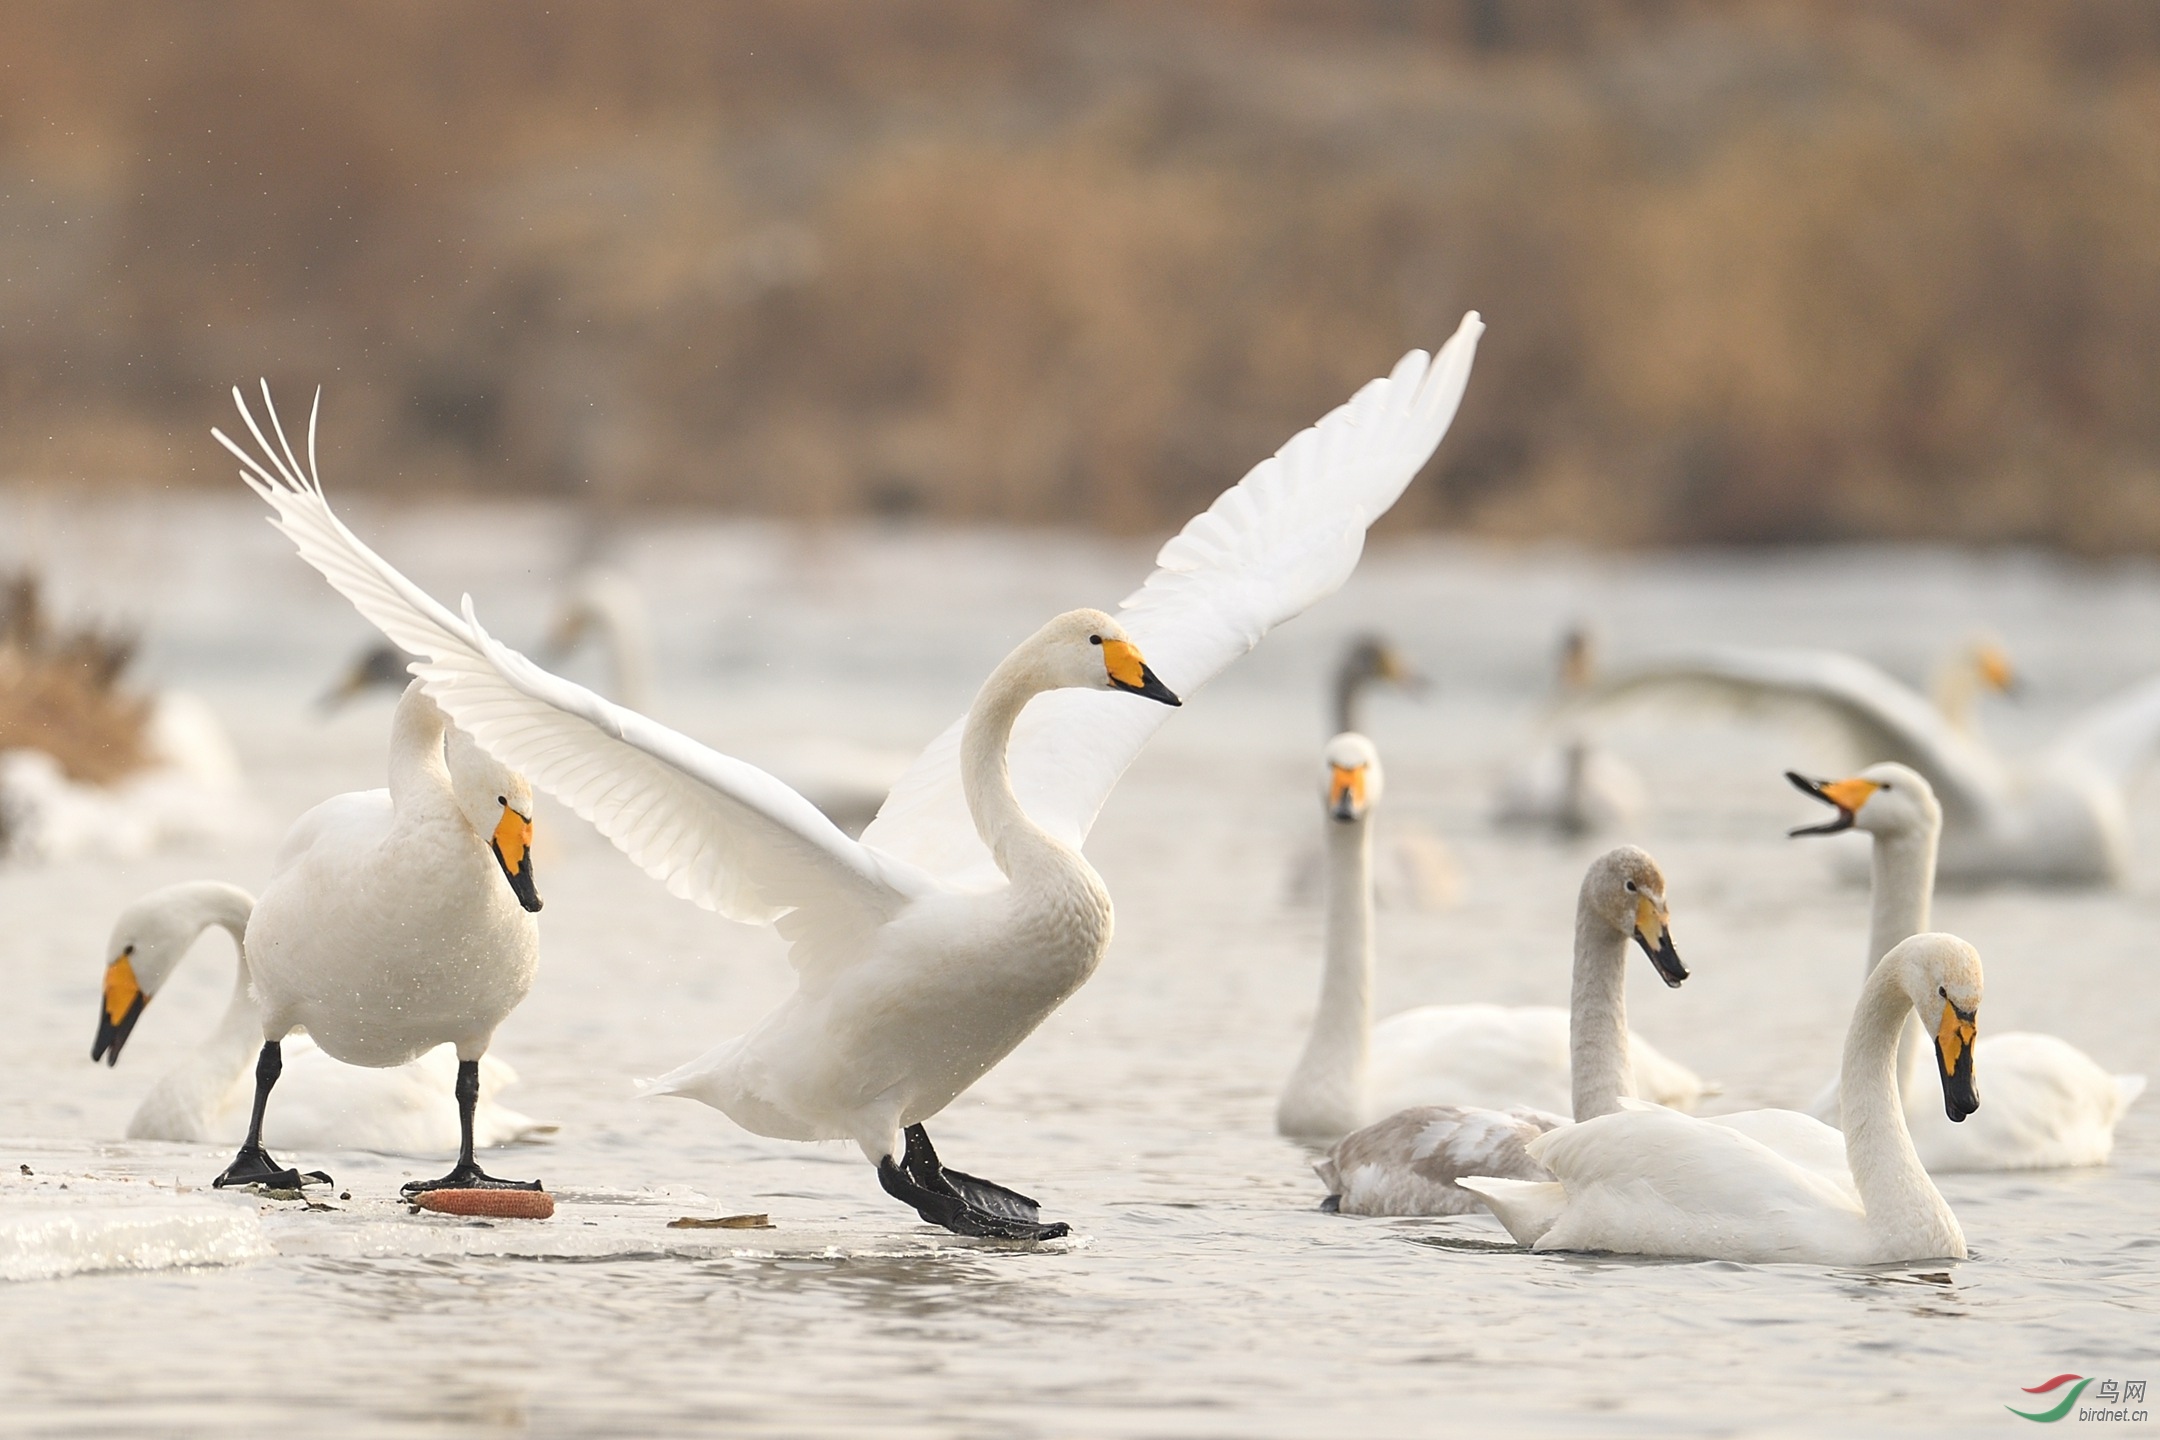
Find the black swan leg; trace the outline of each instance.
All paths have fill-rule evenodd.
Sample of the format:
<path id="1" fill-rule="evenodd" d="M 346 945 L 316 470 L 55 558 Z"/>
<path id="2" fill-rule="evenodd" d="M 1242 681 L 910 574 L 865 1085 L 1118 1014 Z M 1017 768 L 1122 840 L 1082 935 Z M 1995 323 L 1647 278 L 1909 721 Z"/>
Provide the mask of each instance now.
<path id="1" fill-rule="evenodd" d="M 1004 1187 L 943 1167 L 922 1126 L 913 1124 L 904 1130 L 905 1148 L 903 1161 L 897 1163 L 889 1156 L 879 1162 L 880 1183 L 891 1195 L 912 1207 L 926 1221 L 960 1234 L 999 1238 L 1037 1240 L 1059 1238 L 1071 1233 L 1065 1222 L 1041 1223 L 1037 1201 Z"/>
<path id="2" fill-rule="evenodd" d="M 407 1196 L 443 1189 L 497 1189 L 538 1191 L 543 1188 L 541 1182 L 504 1180 L 486 1174 L 476 1163 L 474 1152 L 474 1115 L 479 1091 L 478 1060 L 460 1060 L 455 1089 L 461 1123 L 461 1150 L 458 1162 L 448 1173 L 434 1180 L 410 1181 L 401 1186 L 401 1193 Z"/>
<path id="3" fill-rule="evenodd" d="M 266 1041 L 258 1055 L 254 1101 L 248 1133 L 231 1164 L 211 1183 L 218 1189 L 259 1184 L 271 1189 L 301 1190 L 307 1183 L 334 1184 L 332 1177 L 321 1171 L 302 1172 L 277 1163 L 262 1146 L 261 1136 L 268 1098 L 282 1071 L 282 1053 L 279 1041 Z"/>

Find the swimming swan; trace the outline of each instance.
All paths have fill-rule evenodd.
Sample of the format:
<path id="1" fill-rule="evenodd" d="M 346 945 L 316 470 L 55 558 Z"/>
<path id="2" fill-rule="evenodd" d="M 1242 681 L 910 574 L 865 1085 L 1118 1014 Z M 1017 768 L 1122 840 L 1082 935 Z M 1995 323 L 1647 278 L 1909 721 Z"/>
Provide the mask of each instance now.
<path id="1" fill-rule="evenodd" d="M 1557 1177 L 1547 1182 L 1475 1177 L 1460 1183 L 1483 1198 L 1517 1241 L 1533 1248 L 1768 1262 L 1858 1265 L 1967 1256 L 1962 1229 L 1915 1154 L 1896 1089 L 1896 1050 L 1906 1017 L 1916 1011 L 1934 1021 L 1935 1048 L 1947 1115 L 1960 1121 L 1978 1108 L 1973 1044 L 1983 985 L 1978 952 L 1955 936 L 1929 933 L 1910 937 L 1893 948 L 1868 978 L 1846 1040 L 1843 1065 L 1844 1137 L 1849 1184 L 1783 1154 L 1737 1127 L 1661 1109 L 1629 1109 L 1551 1131 L 1526 1148 Z M 1837 1132 L 1792 1112 L 1759 1112 L 1834 1138 Z"/>
<path id="2" fill-rule="evenodd" d="M 233 936 L 238 962 L 231 1000 L 217 1027 L 196 1051 L 157 1081 L 141 1102 L 125 1130 L 129 1139 L 238 1144 L 247 1129 L 250 1097 L 249 1062 L 262 1042 L 262 1026 L 252 997 L 242 938 L 255 899 L 240 887 L 216 882 L 184 882 L 153 891 L 122 910 L 111 931 L 100 1021 L 92 1058 L 114 1066 L 139 1017 L 204 931 L 217 926 Z M 264 1145 L 292 1149 L 342 1148 L 408 1155 L 454 1153 L 460 1141 L 459 1120 L 450 1094 L 457 1063 L 449 1046 L 441 1046 L 407 1064 L 381 1070 L 340 1064 L 302 1035 L 285 1041 L 277 1111 L 265 1118 Z M 493 1097 L 517 1078 L 508 1065 L 490 1055 L 482 1059 L 475 1120 L 476 1144 L 494 1146 L 539 1138 L 559 1128 L 508 1109 Z"/>
<path id="3" fill-rule="evenodd" d="M 2126 875 L 2130 843 L 2123 790 L 2160 738 L 2160 678 L 2148 680 L 2081 714 L 2041 753 L 2013 765 L 1925 697 L 1866 662 L 1833 652 L 1722 647 L 1648 663 L 1594 687 L 1587 703 L 1602 704 L 1637 694 L 1692 689 L 1746 698 L 1794 701 L 1828 714 L 1847 729 L 1865 761 L 1898 761 L 1928 777 L 1945 812 L 1940 864 L 1942 878 L 1963 883 L 2022 881 L 2081 885 L 2120 884 Z"/>
<path id="4" fill-rule="evenodd" d="M 1484 1208 L 1481 1200 L 1454 1182 L 1467 1175 L 1550 1180 L 1552 1175 L 1526 1152 L 1530 1140 L 1568 1121 L 1556 1114 L 1521 1106 L 1504 1110 L 1429 1104 L 1404 1110 L 1343 1138 L 1314 1168 L 1331 1193 L 1322 1208 L 1358 1215 L 1422 1215 L 1467 1213 Z M 1579 1120 L 1614 1112 L 1636 1094 L 1625 1013 L 1625 971 L 1629 939 L 1640 943 L 1667 984 L 1676 985 L 1688 974 L 1672 950 L 1663 875 L 1650 856 L 1635 847 L 1619 847 L 1591 864 L 1579 892 L 1569 1029 L 1573 1114 Z"/>
<path id="5" fill-rule="evenodd" d="M 1373 842 L 1372 881 L 1374 904 L 1383 909 L 1441 910 L 1453 903 L 1460 889 L 1460 870 L 1447 844 L 1427 827 L 1398 814 Z M 1384 636 L 1367 633 L 1356 636 L 1346 648 L 1332 679 L 1330 691 L 1335 734 L 1365 733 L 1361 721 L 1366 694 L 1383 683 L 1415 695 L 1423 693 L 1429 683 Z M 1285 898 L 1293 906 L 1314 906 L 1323 902 L 1327 867 L 1321 847 L 1300 847 L 1291 864 Z"/>
<path id="6" fill-rule="evenodd" d="M 1552 1113 L 1570 1112 L 1577 1096 L 1571 1070 L 1569 1011 L 1556 1007 L 1511 1007 L 1477 1004 L 1418 1007 L 1372 1024 L 1373 945 L 1369 858 L 1373 813 L 1383 796 L 1384 779 L 1375 748 L 1364 736 L 1342 735 L 1328 742 L 1323 765 L 1324 838 L 1328 880 L 1322 990 L 1307 1043 L 1277 1106 L 1277 1128 L 1282 1135 L 1328 1144 L 1365 1125 L 1412 1107 L 1442 1104 L 1494 1109 L 1521 1106 Z M 1701 1079 L 1630 1033 L 1632 1093 L 1669 1104 L 1692 1105 L 1706 1089 Z M 1577 985 L 1586 946 L 1603 960 L 1613 948 L 1603 920 L 1591 920 L 1578 916 Z M 1640 936 L 1668 985 L 1677 985 L 1685 973 L 1660 929 Z"/>
<path id="7" fill-rule="evenodd" d="M 777 924 L 799 975 L 797 991 L 752 1030 L 652 1083 L 651 1090 L 712 1103 L 750 1130 L 784 1139 L 853 1139 L 890 1193 L 930 1222 L 964 1234 L 1046 1239 L 1067 1232 L 1022 1194 L 943 1168 L 922 1126 L 1010 1051 L 1092 974 L 1111 935 L 1110 898 L 1078 850 L 1112 785 L 1179 697 L 1142 656 L 1189 694 L 1283 622 L 1339 587 L 1355 568 L 1367 526 L 1385 512 L 1432 453 L 1456 411 L 1482 326 L 1473 312 L 1436 358 L 1415 353 L 1256 468 L 1161 550 L 1158 568 L 1115 617 L 1087 609 L 1056 616 L 997 665 L 964 718 L 931 743 L 858 843 L 777 780 L 545 672 L 487 636 L 468 602 L 462 619 L 437 604 L 359 542 L 330 512 L 315 475 L 265 443 L 248 476 L 299 550 L 393 640 L 428 657 L 421 678 L 460 725 L 590 821 L 674 893 L 739 920 Z"/>
<path id="8" fill-rule="evenodd" d="M 2052 1035 L 2013 1031 L 1981 1040 L 1976 1059 L 1989 1076 L 1989 1104 L 1974 1121 L 1953 1127 L 1928 1102 L 1919 1078 L 1921 1038 L 1918 1022 L 1908 1025 L 1900 1043 L 1898 1072 L 1909 1126 L 1920 1159 L 1931 1172 L 2026 1169 L 2099 1165 L 2110 1158 L 2117 1121 L 2147 1085 L 2141 1075 L 2110 1075 L 2081 1050 Z M 1872 914 L 1867 954 L 1870 966 L 1900 940 L 1929 928 L 1935 853 L 1942 811 L 1924 777 L 1902 765 L 1885 762 L 1848 779 L 1823 783 L 1788 774 L 1796 788 L 1837 808 L 1834 820 L 1795 830 L 1794 835 L 1830 834 L 1856 828 L 1872 836 Z M 1839 1087 L 1834 1080 L 1810 1109 L 1819 1120 L 1836 1122 Z"/>

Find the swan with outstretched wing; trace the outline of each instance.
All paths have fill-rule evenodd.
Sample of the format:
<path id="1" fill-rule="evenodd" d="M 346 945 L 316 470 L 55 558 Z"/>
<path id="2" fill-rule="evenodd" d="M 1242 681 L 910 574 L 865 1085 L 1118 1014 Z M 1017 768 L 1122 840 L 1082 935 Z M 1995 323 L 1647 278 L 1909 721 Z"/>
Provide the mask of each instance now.
<path id="1" fill-rule="evenodd" d="M 1836 652 L 1735 647 L 1710 648 L 1636 664 L 1594 685 L 1579 704 L 1596 709 L 1639 697 L 1696 694 L 1792 708 L 1827 716 L 1846 731 L 1862 763 L 1892 761 L 1926 775 L 1940 801 L 1944 820 L 1940 870 L 1943 880 L 1968 884 L 2008 881 L 2080 885 L 2120 884 L 2128 869 L 2128 834 L 2123 791 L 2160 741 L 2160 679 L 2139 685 L 2072 722 L 2052 745 L 2032 757 L 2007 761 L 1953 714 L 1871 664 Z"/>
<path id="2" fill-rule="evenodd" d="M 457 726 L 593 824 L 673 893 L 741 921 L 773 923 L 790 945 L 798 989 L 753 1029 L 652 1083 L 651 1090 L 704 1100 L 755 1132 L 787 1139 L 854 1139 L 889 1192 L 931 1222 L 963 1234 L 1042 1239 L 1067 1233 L 1020 1193 L 943 1167 L 922 1126 L 1018 1044 L 1093 973 L 1111 936 L 1111 899 L 1078 850 L 1113 785 L 1172 707 L 1284 622 L 1341 586 L 1356 567 L 1367 528 L 1389 508 L 1437 447 L 1460 402 L 1482 325 L 1473 312 L 1436 356 L 1417 351 L 1251 471 L 1163 547 L 1157 569 L 1114 615 L 1080 609 L 1052 619 L 999 663 L 965 715 L 928 747 L 857 842 L 780 781 L 547 672 L 488 636 L 467 600 L 460 615 L 438 604 L 363 544 L 331 513 L 316 474 L 312 416 L 305 470 L 270 414 L 274 446 L 242 406 L 256 450 L 221 436 L 300 553 L 392 640 L 422 657 L 413 672 Z"/>

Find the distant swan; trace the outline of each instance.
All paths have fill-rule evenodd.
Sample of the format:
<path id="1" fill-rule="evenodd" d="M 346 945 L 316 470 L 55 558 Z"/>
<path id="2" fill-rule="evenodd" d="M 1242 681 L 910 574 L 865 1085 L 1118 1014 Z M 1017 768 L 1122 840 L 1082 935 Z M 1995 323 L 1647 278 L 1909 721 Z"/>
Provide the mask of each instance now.
<path id="1" fill-rule="evenodd" d="M 926 1221 L 963 1234 L 1039 1240 L 1068 1233 L 1025 1194 L 945 1167 L 923 1128 L 1090 978 L 1110 940 L 1111 900 L 1078 849 L 1114 783 L 1180 697 L 1149 666 L 1147 655 L 1189 694 L 1281 624 L 1340 587 L 1355 569 L 1366 533 L 1429 459 L 1460 403 L 1481 325 L 1473 313 L 1436 357 L 1416 351 L 1251 472 L 1162 548 L 1157 569 L 1114 616 L 1090 609 L 1063 613 L 1020 642 L 990 674 L 963 719 L 934 741 L 858 843 L 776 779 L 549 674 L 487 636 L 468 602 L 461 617 L 433 601 L 336 521 L 310 464 L 268 446 L 252 478 L 302 555 L 394 640 L 427 656 L 421 683 L 482 745 L 550 790 L 676 893 L 742 921 L 774 923 L 790 945 L 799 988 L 757 1026 L 654 1082 L 649 1090 L 707 1102 L 754 1132 L 788 1140 L 854 1140 L 886 1191 Z"/>
<path id="2" fill-rule="evenodd" d="M 1373 843 L 1372 877 L 1374 902 L 1383 909 L 1440 910 L 1455 902 L 1460 889 L 1460 870 L 1447 843 L 1416 819 L 1395 814 Z M 1365 696 L 1377 685 L 1387 684 L 1412 694 L 1422 693 L 1429 683 L 1383 635 L 1367 633 L 1355 637 L 1345 649 L 1332 681 L 1330 692 L 1335 733 L 1364 733 Z M 1286 895 L 1293 906 L 1313 906 L 1323 902 L 1326 868 L 1321 848 L 1306 846 L 1294 853 Z"/>
<path id="3" fill-rule="evenodd" d="M 238 1145 L 247 1130 L 251 1091 L 250 1063 L 261 1044 L 262 1028 L 250 989 L 242 937 L 255 901 L 244 889 L 215 882 L 186 882 L 161 888 L 130 904 L 115 921 L 108 950 L 100 1021 L 92 1058 L 114 1066 L 139 1017 L 206 928 L 221 927 L 235 940 L 238 961 L 232 997 L 218 1026 L 195 1052 L 158 1080 L 141 1102 L 127 1128 L 127 1138 Z M 404 1155 L 454 1154 L 460 1142 L 459 1120 L 451 1092 L 457 1062 L 450 1046 L 439 1047 L 407 1065 L 375 1070 L 335 1062 L 303 1035 L 286 1041 L 278 1109 L 265 1119 L 264 1144 L 287 1149 L 352 1149 Z M 489 1147 L 540 1138 L 558 1129 L 498 1104 L 495 1095 L 516 1078 L 509 1066 L 489 1055 L 482 1060 L 475 1143 Z"/>
<path id="4" fill-rule="evenodd" d="M 1373 815 L 1385 788 L 1376 749 L 1364 736 L 1344 735 L 1329 741 L 1323 762 L 1323 828 L 1329 874 L 1321 993 L 1306 1046 L 1277 1105 L 1277 1129 L 1286 1136 L 1323 1144 L 1412 1106 L 1443 1104 L 1495 1109 L 1521 1106 L 1565 1114 L 1574 1106 L 1569 1011 L 1559 1008 L 1471 1004 L 1419 1007 L 1372 1024 L 1373 942 L 1368 858 Z M 1631 1033 L 1628 1037 L 1634 1095 L 1690 1107 L 1707 1088 L 1698 1077 Z M 1654 911 L 1654 927 L 1636 934 L 1669 986 L 1686 976 Z M 1577 952 L 1608 956 L 1605 920 L 1578 917 Z"/>
<path id="5" fill-rule="evenodd" d="M 1466 1175 L 1550 1180 L 1552 1174 L 1527 1154 L 1528 1143 L 1567 1120 L 1556 1114 L 1521 1106 L 1506 1110 L 1440 1105 L 1411 1107 L 1345 1137 L 1314 1168 L 1330 1193 L 1323 1207 L 1354 1215 L 1423 1215 L 1468 1213 L 1485 1208 L 1481 1200 L 1455 1183 Z M 1629 939 L 1640 941 L 1669 985 L 1687 974 L 1672 953 L 1663 876 L 1646 852 L 1623 846 L 1601 857 L 1588 870 L 1579 893 L 1569 1034 L 1574 1117 L 1579 1120 L 1611 1113 L 1635 1094 L 1625 1010 L 1625 972 Z"/>
<path id="6" fill-rule="evenodd" d="M 2110 1075 L 2079 1049 L 2051 1035 L 2015 1032 L 1994 1035 L 1979 1043 L 1978 1062 L 1988 1075 L 1988 1104 L 1975 1120 L 1953 1127 L 1929 1101 L 1919 1079 L 1922 1039 L 1917 1021 L 1901 1037 L 1898 1074 L 1916 1150 L 1929 1171 L 2009 1170 L 2098 1165 L 2110 1158 L 2117 1121 L 2147 1086 L 2142 1075 Z M 1793 831 L 1797 835 L 1828 834 L 1856 828 L 1872 836 L 1872 917 L 1868 948 L 1869 965 L 1906 937 L 1929 929 L 1935 855 L 1942 811 L 1924 777 L 1904 765 L 1885 763 L 1869 767 L 1850 779 L 1821 783 L 1790 775 L 1795 786 L 1837 809 L 1835 820 Z M 1837 1122 L 1839 1085 L 1834 1081 L 1810 1109 L 1819 1120 Z"/>
<path id="7" fill-rule="evenodd" d="M 1562 720 L 1557 737 L 1506 773 L 1496 793 L 1492 813 L 1493 824 L 1503 828 L 1537 830 L 1570 839 L 1624 828 L 1643 808 L 1648 793 L 1639 774 L 1581 730 L 1577 722 Z M 1555 688 L 1555 699 L 1564 702 L 1585 693 L 1593 677 L 1593 643 L 1588 629 L 1579 625 L 1568 628 L 1562 639 Z"/>
<path id="8" fill-rule="evenodd" d="M 2123 790 L 2160 739 L 2160 678 L 2148 680 L 2085 712 L 2039 754 L 2013 766 L 1921 694 L 1861 660 L 1831 652 L 1722 647 L 1645 663 L 1594 687 L 1590 703 L 1605 704 L 1633 695 L 1692 691 L 1795 702 L 1831 716 L 1849 730 L 1863 760 L 1901 762 L 1929 778 L 1945 812 L 1940 871 L 1945 880 L 1972 883 L 2016 881 L 2095 885 L 2122 882 L 2130 848 Z"/>
<path id="9" fill-rule="evenodd" d="M 1978 1109 L 1973 1045 L 1982 990 L 1980 957 L 1969 944 L 1951 935 L 1922 933 L 1896 945 L 1868 977 L 1848 1034 L 1843 1061 L 1844 1137 L 1849 1177 L 1828 1174 L 1760 1141 L 1738 1125 L 1657 1109 L 1629 1109 L 1551 1131 L 1528 1144 L 1528 1154 L 1554 1173 L 1552 1182 L 1466 1176 L 1460 1184 L 1483 1198 L 1517 1241 L 1540 1251 L 1565 1250 L 1720 1259 L 1748 1263 L 1877 1264 L 1968 1255 L 1963 1231 L 1913 1149 L 1896 1088 L 1896 1051 L 1906 1017 L 1915 1012 L 1934 1018 L 1935 1048 L 1947 1115 L 1960 1121 Z M 1792 1112 L 1754 1112 L 1759 1116 L 1835 1140 L 1836 1132 Z"/>

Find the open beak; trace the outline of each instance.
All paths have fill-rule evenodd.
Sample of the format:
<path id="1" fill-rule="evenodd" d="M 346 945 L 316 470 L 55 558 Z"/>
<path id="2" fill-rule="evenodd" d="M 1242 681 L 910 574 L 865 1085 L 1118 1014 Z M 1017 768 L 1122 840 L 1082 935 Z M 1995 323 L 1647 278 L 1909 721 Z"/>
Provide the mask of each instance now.
<path id="1" fill-rule="evenodd" d="M 1785 776 L 1797 789 L 1834 807 L 1839 812 L 1834 819 L 1815 826 L 1797 827 L 1788 832 L 1791 837 L 1839 833 L 1853 828 L 1859 810 L 1879 786 L 1873 782 L 1857 778 L 1832 782 L 1812 781 L 1796 772 L 1788 771 Z"/>
<path id="2" fill-rule="evenodd" d="M 1633 937 L 1650 960 L 1662 980 L 1671 988 L 1678 988 L 1690 975 L 1674 948 L 1665 916 L 1648 896 L 1638 897 L 1636 921 Z"/>
<path id="3" fill-rule="evenodd" d="M 1178 696 L 1160 681 L 1144 662 L 1137 648 L 1128 642 L 1105 638 L 1101 647 L 1110 683 L 1113 688 L 1176 707 L 1182 704 Z"/>
<path id="4" fill-rule="evenodd" d="M 1961 1123 L 1980 1107 L 1973 1065 L 1976 1036 L 1976 1012 L 1962 1011 L 1946 1000 L 1935 1038 L 1935 1047 L 1944 1093 L 1946 1113 L 1951 1122 Z"/>
<path id="5" fill-rule="evenodd" d="M 123 954 L 108 965 L 98 1028 L 92 1051 L 93 1062 L 103 1059 L 110 1066 L 116 1065 L 119 1055 L 150 997 L 141 989 L 129 958 Z"/>
<path id="6" fill-rule="evenodd" d="M 530 819 L 506 804 L 491 842 L 491 847 L 520 903 L 527 912 L 538 912 L 543 906 L 536 889 L 531 851 L 534 824 Z"/>
<path id="7" fill-rule="evenodd" d="M 1354 821 L 1364 814 L 1366 769 L 1363 765 L 1344 767 L 1331 765 L 1328 807 L 1331 818 L 1338 822 L 1346 823 Z"/>

